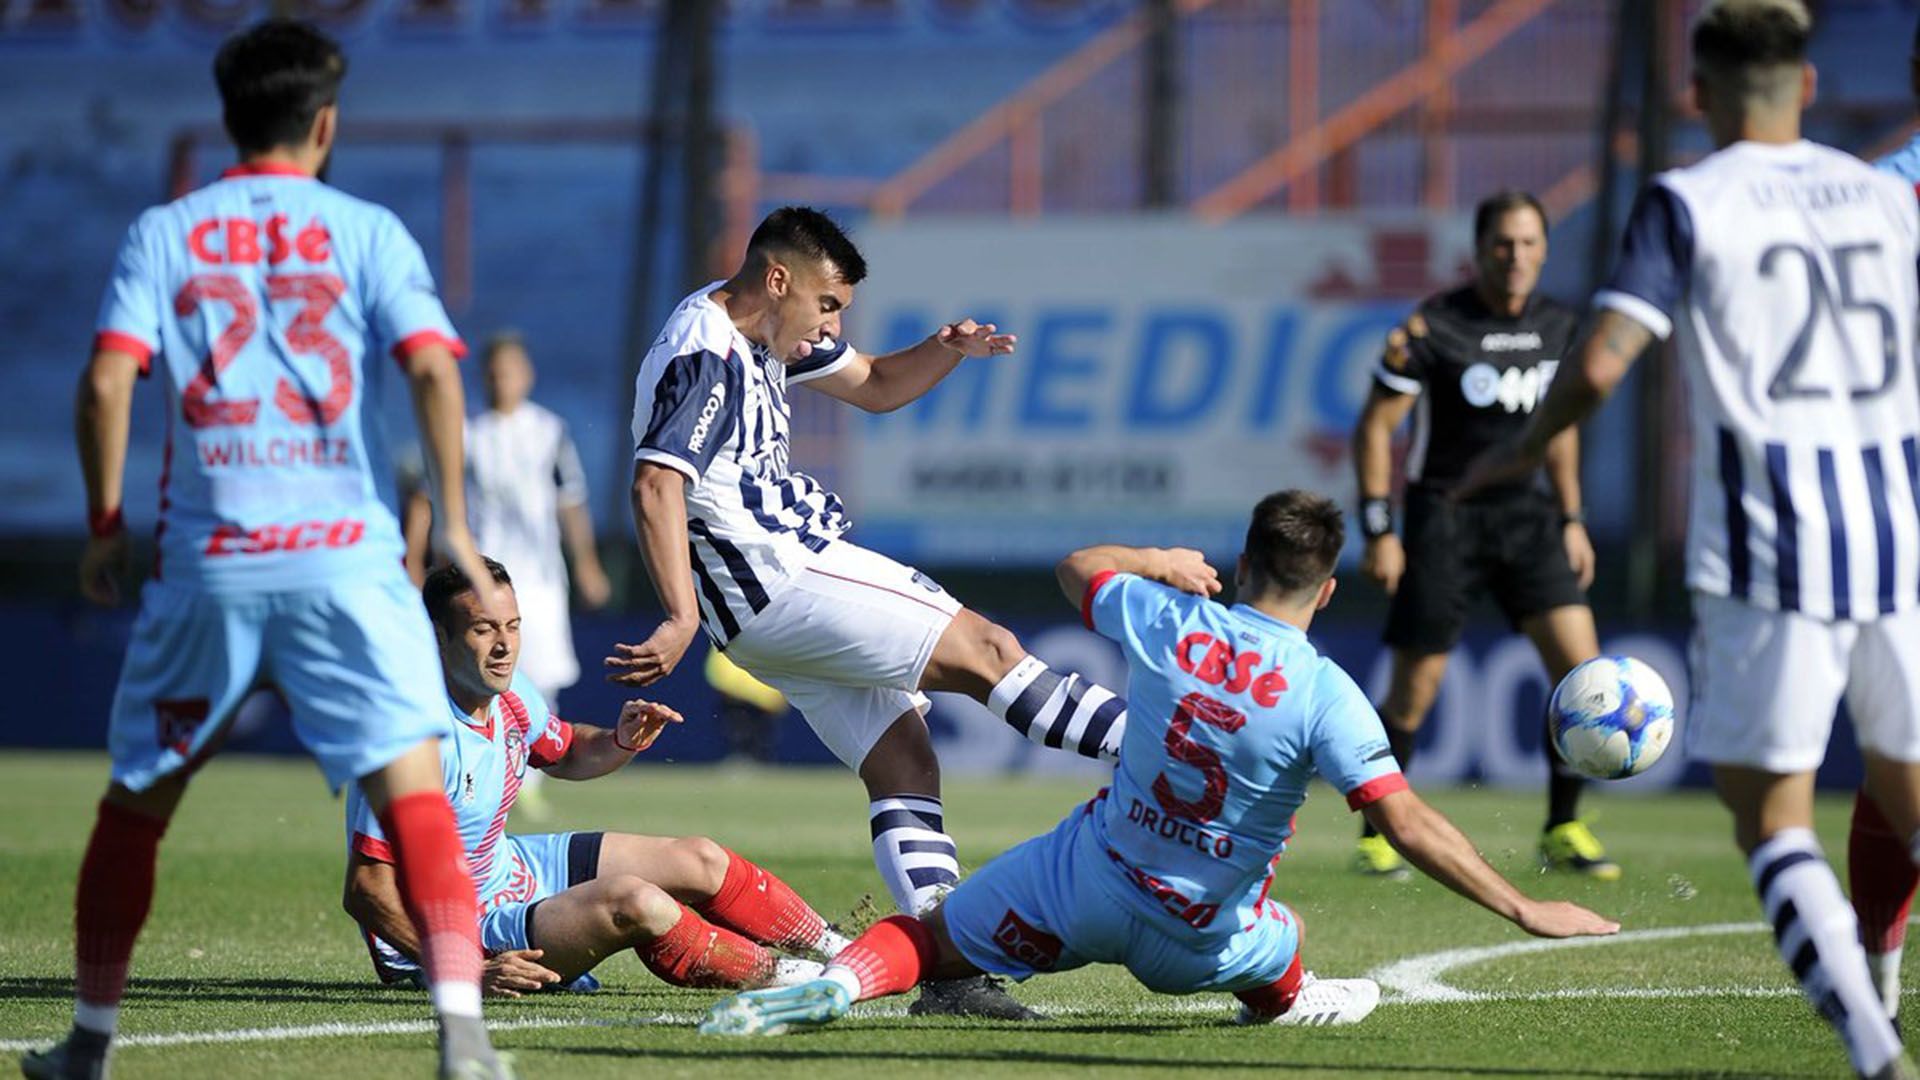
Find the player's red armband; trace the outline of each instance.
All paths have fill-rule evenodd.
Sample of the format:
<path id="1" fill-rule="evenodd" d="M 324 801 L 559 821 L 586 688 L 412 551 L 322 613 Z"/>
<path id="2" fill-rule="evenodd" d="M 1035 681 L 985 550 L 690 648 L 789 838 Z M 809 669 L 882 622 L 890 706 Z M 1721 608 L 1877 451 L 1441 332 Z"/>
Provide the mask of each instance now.
<path id="1" fill-rule="evenodd" d="M 1403 773 L 1397 771 L 1377 777 L 1362 784 L 1347 793 L 1346 798 L 1350 810 L 1357 811 L 1389 795 L 1410 789 Z"/>
<path id="2" fill-rule="evenodd" d="M 540 738 L 531 743 L 528 748 L 529 764 L 536 768 L 545 768 L 564 760 L 573 740 L 574 730 L 571 724 L 554 717 Z"/>
<path id="3" fill-rule="evenodd" d="M 1084 625 L 1090 630 L 1095 630 L 1093 614 L 1093 605 L 1099 592 L 1118 572 L 1113 570 L 1105 570 L 1094 575 L 1088 584 L 1082 601 L 1081 610 Z"/>

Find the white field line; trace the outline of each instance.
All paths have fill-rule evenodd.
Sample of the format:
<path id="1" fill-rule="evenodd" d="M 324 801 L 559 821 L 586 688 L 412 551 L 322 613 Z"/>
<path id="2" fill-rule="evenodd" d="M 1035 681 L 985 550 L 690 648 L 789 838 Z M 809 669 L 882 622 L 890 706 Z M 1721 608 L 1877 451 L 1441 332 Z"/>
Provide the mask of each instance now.
<path id="1" fill-rule="evenodd" d="M 1629 931 L 1605 938 L 1518 941 L 1487 946 L 1446 950 L 1412 957 L 1377 968 L 1367 976 L 1382 984 L 1382 1007 L 1411 1004 L 1515 1002 L 1608 999 L 1780 998 L 1798 996 L 1798 990 L 1788 987 L 1721 986 L 1613 988 L 1579 987 L 1527 992 L 1485 992 L 1462 990 L 1446 984 L 1441 977 L 1459 967 L 1518 955 L 1628 943 L 1759 932 L 1768 929 L 1762 922 L 1743 922 Z M 429 1034 L 436 1029 L 432 1020 L 329 1024 L 127 1035 L 116 1040 L 121 1048 L 275 1042 L 320 1039 Z M 489 1029 L 499 1031 L 667 1026 L 692 1027 L 705 1010 L 630 1017 L 534 1018 L 489 1021 Z M 1167 999 L 1124 1009 L 1072 1006 L 1041 1006 L 1052 1016 L 1120 1015 L 1135 1016 L 1207 1014 L 1230 1016 L 1231 1008 L 1218 997 Z M 890 1003 L 859 1005 L 853 1016 L 867 1019 L 905 1017 L 904 1005 Z M 0 1053 L 18 1053 L 48 1045 L 52 1036 L 0 1039 Z"/>

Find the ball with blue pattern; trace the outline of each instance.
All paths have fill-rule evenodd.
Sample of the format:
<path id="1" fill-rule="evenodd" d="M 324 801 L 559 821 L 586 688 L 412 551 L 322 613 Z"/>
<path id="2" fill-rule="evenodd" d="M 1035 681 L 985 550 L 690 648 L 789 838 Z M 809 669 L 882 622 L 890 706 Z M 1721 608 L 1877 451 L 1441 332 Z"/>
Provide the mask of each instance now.
<path id="1" fill-rule="evenodd" d="M 1628 656 L 1602 656 L 1580 663 L 1556 686 L 1549 705 L 1552 738 L 1563 761 L 1581 775 L 1595 779 L 1622 779 L 1643 773 L 1662 757 L 1675 731 L 1672 693 L 1662 677 L 1644 662 Z"/>

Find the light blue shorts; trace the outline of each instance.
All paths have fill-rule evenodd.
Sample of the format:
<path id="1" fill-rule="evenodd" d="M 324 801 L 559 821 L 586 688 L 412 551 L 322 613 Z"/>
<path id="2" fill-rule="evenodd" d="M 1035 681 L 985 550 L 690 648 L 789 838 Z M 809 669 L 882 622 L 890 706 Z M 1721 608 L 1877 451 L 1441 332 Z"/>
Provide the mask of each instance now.
<path id="1" fill-rule="evenodd" d="M 969 962 L 984 971 L 1016 979 L 1103 962 L 1124 965 L 1145 987 L 1164 994 L 1248 990 L 1274 983 L 1284 975 L 1300 947 L 1300 920 L 1287 906 L 1264 898 L 1241 909 L 1241 927 L 1196 941 L 1180 941 L 1173 931 L 1115 901 L 1115 891 L 1133 887 L 1114 867 L 1094 835 L 1085 808 L 1074 810 L 1055 830 L 1013 847 L 967 878 L 945 899 L 942 909 L 949 935 Z"/>
<path id="2" fill-rule="evenodd" d="M 530 948 L 532 912 L 542 900 L 595 878 L 603 833 L 595 832 L 550 834 L 508 834 L 502 838 L 503 849 L 498 853 L 505 873 L 496 874 L 480 896 L 482 948 L 489 954 Z"/>
<path id="3" fill-rule="evenodd" d="M 446 707 L 435 639 L 418 592 L 398 569 L 378 580 L 279 592 L 228 594 L 158 581 L 145 585 L 113 704 L 109 735 L 114 780 L 138 792 L 216 750 L 241 701 L 255 688 L 276 685 L 288 702 L 296 735 L 316 758 L 333 790 L 388 764 L 441 731 Z"/>

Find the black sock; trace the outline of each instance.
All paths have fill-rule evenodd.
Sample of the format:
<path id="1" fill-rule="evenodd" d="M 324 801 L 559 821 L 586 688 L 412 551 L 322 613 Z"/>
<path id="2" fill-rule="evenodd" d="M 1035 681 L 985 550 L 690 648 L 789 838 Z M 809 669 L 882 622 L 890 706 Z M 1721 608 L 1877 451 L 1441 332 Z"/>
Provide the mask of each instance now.
<path id="1" fill-rule="evenodd" d="M 1549 768 L 1548 816 L 1545 828 L 1549 830 L 1577 819 L 1577 806 L 1586 781 L 1566 766 L 1555 749 L 1549 727 L 1543 735 L 1543 749 Z"/>
<path id="2" fill-rule="evenodd" d="M 1400 730 L 1387 721 L 1383 714 L 1382 719 L 1391 752 L 1403 773 L 1407 771 L 1415 753 L 1416 732 Z M 1379 834 L 1363 817 L 1362 826 L 1362 838 L 1368 838 Z"/>

